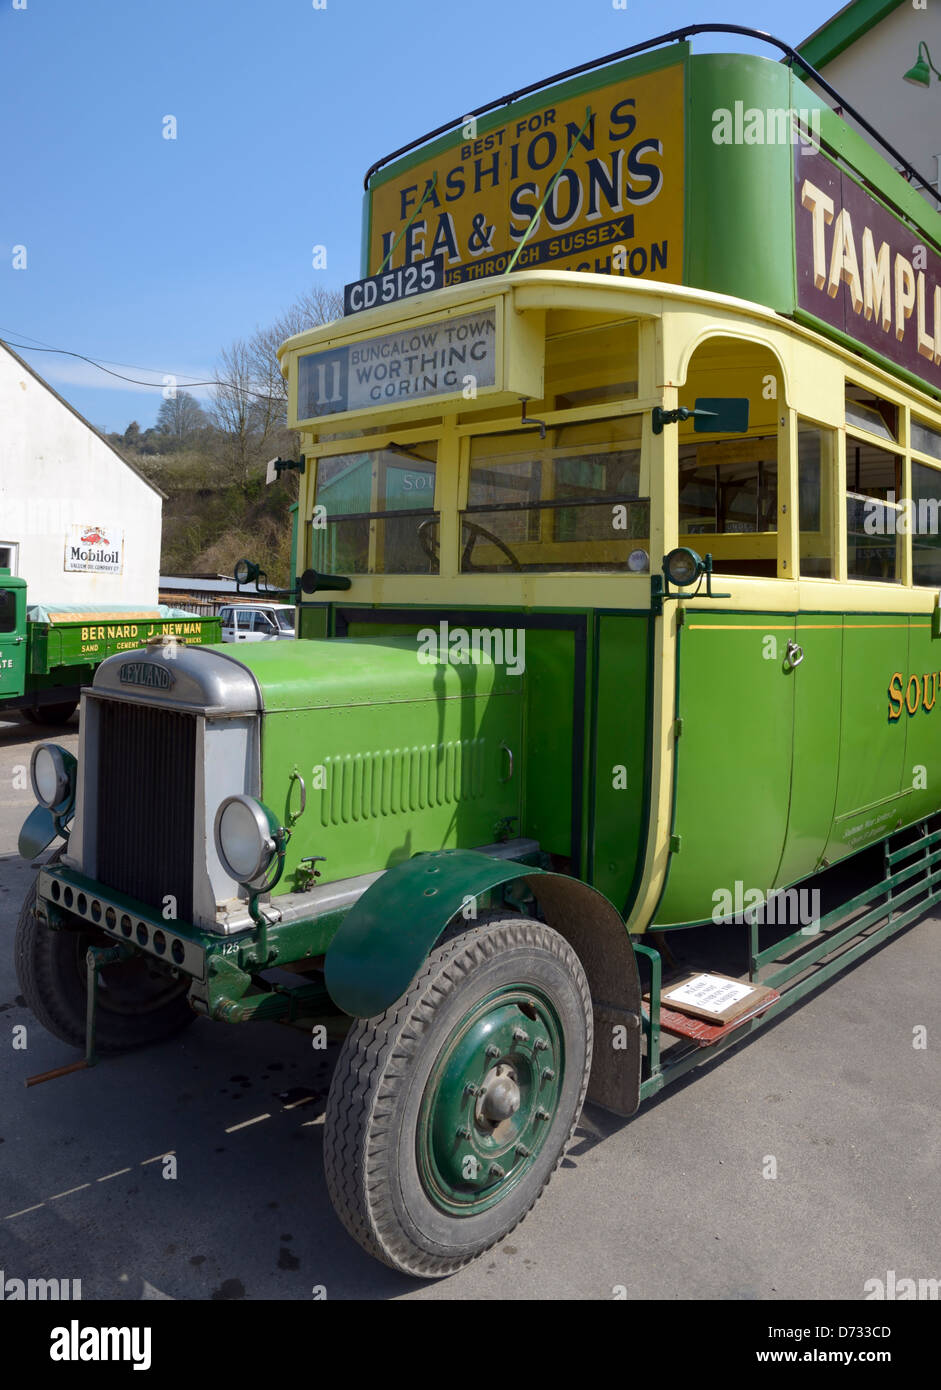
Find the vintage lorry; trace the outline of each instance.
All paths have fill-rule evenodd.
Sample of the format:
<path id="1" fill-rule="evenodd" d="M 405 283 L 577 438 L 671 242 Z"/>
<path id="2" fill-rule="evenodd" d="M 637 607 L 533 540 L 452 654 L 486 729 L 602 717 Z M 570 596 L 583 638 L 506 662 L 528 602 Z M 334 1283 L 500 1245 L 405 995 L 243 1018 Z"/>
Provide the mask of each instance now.
<path id="1" fill-rule="evenodd" d="M 45 605 L 27 602 L 27 581 L 0 569 L 0 718 L 7 711 L 18 712 L 33 723 L 56 724 L 68 721 L 78 704 L 82 688 L 90 684 L 97 666 L 111 654 L 136 649 L 157 635 L 169 635 L 189 644 L 220 641 L 220 620 L 161 605 L 146 606 L 112 605 Z"/>
<path id="2" fill-rule="evenodd" d="M 199 1015 L 220 1023 L 275 1020 L 344 1037 L 325 1108 L 324 1161 L 330 1199 L 346 1229 L 395 1270 L 424 1278 L 452 1273 L 509 1232 L 531 1208 L 563 1156 L 586 1098 L 624 1117 L 670 1082 L 744 1039 L 937 903 L 941 895 L 941 783 L 937 757 L 941 538 L 888 526 L 901 497 L 935 500 L 941 494 L 941 216 L 800 79 L 798 61 L 690 52 L 684 33 L 481 113 L 476 139 L 469 119 L 369 172 L 364 275 L 394 266 L 389 301 L 296 336 L 281 347 L 291 425 L 300 433 L 294 641 L 180 648 L 170 637 L 103 661 L 85 691 L 78 762 L 53 743 L 33 753 L 36 800 L 20 851 L 40 863 L 17 930 L 17 974 L 35 1016 L 93 1062 L 95 1055 L 165 1039 Z M 896 336 L 873 328 L 856 292 L 851 226 L 879 244 L 879 265 L 895 251 L 903 305 Z M 782 109 L 795 139 L 774 145 L 712 141 L 712 112 Z M 434 236 L 444 251 L 448 282 L 412 298 L 394 299 Z M 868 846 L 878 870 L 824 912 L 813 895 Z M 687 929 L 700 969 L 691 980 L 673 979 L 664 934 Z M 932 250 L 917 281 L 906 258 L 916 237 Z M 249 583 L 256 567 L 240 563 L 236 579 Z"/>

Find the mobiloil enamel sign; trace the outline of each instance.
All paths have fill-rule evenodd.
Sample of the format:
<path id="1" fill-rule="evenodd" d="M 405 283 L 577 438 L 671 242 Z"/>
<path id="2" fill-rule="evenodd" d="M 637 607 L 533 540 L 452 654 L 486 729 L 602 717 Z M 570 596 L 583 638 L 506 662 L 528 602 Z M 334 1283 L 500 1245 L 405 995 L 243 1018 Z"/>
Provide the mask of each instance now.
<path id="1" fill-rule="evenodd" d="M 377 174 L 367 198 L 368 274 L 377 272 L 394 246 L 388 267 L 407 265 L 438 254 L 444 258 L 446 284 L 464 283 L 504 272 L 536 216 L 514 269 L 550 268 L 648 278 L 681 283 L 683 267 L 684 163 L 684 64 L 673 64 L 612 80 L 611 71 L 594 78 L 607 83 L 573 92 L 573 81 L 523 101 L 445 137 L 415 164 L 406 159 Z"/>
<path id="2" fill-rule="evenodd" d="M 73 524 L 69 528 L 66 538 L 64 568 L 68 572 L 86 572 L 120 574 L 123 570 L 123 559 L 124 541 L 123 532 L 111 526 Z"/>

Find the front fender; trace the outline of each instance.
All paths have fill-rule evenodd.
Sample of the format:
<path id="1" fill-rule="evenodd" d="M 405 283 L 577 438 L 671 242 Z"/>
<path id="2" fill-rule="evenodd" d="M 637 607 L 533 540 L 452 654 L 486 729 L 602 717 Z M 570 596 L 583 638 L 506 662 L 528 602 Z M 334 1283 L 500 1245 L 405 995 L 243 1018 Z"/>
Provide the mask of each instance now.
<path id="1" fill-rule="evenodd" d="M 37 803 L 19 831 L 18 852 L 22 858 L 31 861 L 44 851 L 59 834 L 55 818 L 51 810 Z"/>
<path id="2" fill-rule="evenodd" d="M 449 921 L 472 899 L 513 880 L 523 879 L 532 891 L 548 924 L 567 940 L 578 955 L 589 981 L 595 1018 L 596 1045 L 588 1098 L 620 1115 L 631 1115 L 639 1104 L 641 990 L 635 955 L 621 915 L 602 893 L 577 879 L 469 850 L 446 850 L 420 854 L 388 870 L 364 892 L 348 913 L 329 946 L 325 960 L 325 984 L 335 1005 L 353 1017 L 369 1017 L 382 1013 L 404 994 Z M 625 1046 L 612 1049 L 612 1028 L 625 1028 Z"/>

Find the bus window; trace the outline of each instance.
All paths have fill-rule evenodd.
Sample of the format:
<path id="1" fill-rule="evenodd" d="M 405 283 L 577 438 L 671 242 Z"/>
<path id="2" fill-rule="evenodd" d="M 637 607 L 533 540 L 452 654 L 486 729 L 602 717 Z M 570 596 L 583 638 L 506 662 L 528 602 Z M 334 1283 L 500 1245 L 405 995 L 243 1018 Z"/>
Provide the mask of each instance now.
<path id="1" fill-rule="evenodd" d="M 333 574 L 381 574 L 438 573 L 436 521 L 434 506 L 436 445 L 432 442 L 360 452 L 320 456 L 317 466 L 316 508 L 311 524 L 311 564 L 316 568 Z"/>
<path id="2" fill-rule="evenodd" d="M 715 573 L 774 578 L 778 573 L 778 461 L 779 401 L 783 395 L 779 364 L 767 347 L 744 339 L 717 335 L 702 342 L 692 355 L 684 387 L 679 394 L 679 405 L 694 409 L 698 397 L 737 397 L 749 400 L 749 433 L 718 436 L 696 430 L 694 419 L 678 426 L 678 544 L 712 554 Z"/>
<path id="3" fill-rule="evenodd" d="M 834 454 L 834 432 L 800 421 L 798 425 L 798 468 L 800 555 L 800 574 L 806 577 L 833 578 L 833 530 L 831 520 L 832 474 Z"/>
<path id="4" fill-rule="evenodd" d="M 941 432 L 912 417 L 911 422 L 911 445 L 912 449 L 941 461 Z"/>
<path id="5" fill-rule="evenodd" d="M 912 460 L 912 514 L 910 522 L 913 550 L 913 584 L 941 588 L 941 536 L 939 532 L 939 502 L 941 498 L 941 471 Z M 914 446 L 915 425 L 912 421 L 912 441 Z M 941 436 L 936 436 L 940 445 Z"/>
<path id="6" fill-rule="evenodd" d="M 639 496 L 641 419 L 637 416 L 562 426 L 548 431 L 544 441 L 535 429 L 485 435 L 472 439 L 467 508 L 462 512 L 461 572 L 516 570 L 527 572 L 649 570 L 649 500 Z"/>
<path id="7" fill-rule="evenodd" d="M 557 409 L 575 408 L 636 396 L 638 371 L 638 326 L 635 320 L 571 331 L 556 331 L 564 317 L 558 311 L 550 316 L 547 328 L 545 381 L 545 401 Z"/>
<path id="8" fill-rule="evenodd" d="M 679 450 L 679 521 L 680 543 L 702 550 L 703 543 L 697 539 L 707 535 L 715 572 L 759 576 L 777 575 L 777 435 L 754 437 L 743 437 L 708 443 L 681 443 Z M 728 541 L 713 538 L 729 537 Z"/>
<path id="9" fill-rule="evenodd" d="M 900 505 L 902 457 L 871 444 L 860 437 L 848 434 L 846 444 L 846 475 L 847 575 L 849 579 L 900 583 L 902 536 L 897 528 L 898 516 L 902 509 Z"/>
<path id="10" fill-rule="evenodd" d="M 864 430 L 886 441 L 898 442 L 898 409 L 894 404 L 874 395 L 863 387 L 847 382 L 845 390 L 845 417 L 847 426 Z"/>

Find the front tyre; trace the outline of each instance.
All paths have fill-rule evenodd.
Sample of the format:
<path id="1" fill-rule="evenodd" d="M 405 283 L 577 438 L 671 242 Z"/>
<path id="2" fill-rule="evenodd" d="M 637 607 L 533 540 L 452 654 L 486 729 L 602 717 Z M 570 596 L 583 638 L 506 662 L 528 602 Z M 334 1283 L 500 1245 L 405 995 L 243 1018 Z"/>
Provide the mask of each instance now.
<path id="1" fill-rule="evenodd" d="M 35 723 L 46 726 L 54 726 L 64 724 L 70 720 L 79 704 L 76 700 L 39 706 L 27 716 Z"/>
<path id="2" fill-rule="evenodd" d="M 533 919 L 508 916 L 449 939 L 430 954 L 406 995 L 382 1015 L 356 1021 L 346 1038 L 331 1085 L 325 1117 L 324 1158 L 328 1190 L 336 1212 L 348 1231 L 368 1252 L 395 1269 L 420 1278 L 451 1275 L 511 1231 L 530 1210 L 548 1182 L 577 1123 L 587 1089 L 592 1053 L 592 1010 L 587 980 L 575 952 L 553 929 Z"/>
<path id="3" fill-rule="evenodd" d="M 35 879 L 25 898 L 17 925 L 14 953 L 16 971 L 20 989 L 31 1012 L 45 1029 L 61 1040 L 80 1048 L 85 1047 L 86 985 L 86 951 L 90 945 L 114 945 L 113 940 L 97 930 L 51 929 L 35 915 L 36 889 Z M 139 956 L 105 967 L 99 971 L 96 1046 L 101 1054 L 117 1053 L 167 1039 L 196 1020 L 188 1001 L 188 982 L 157 973 L 146 957 Z"/>

